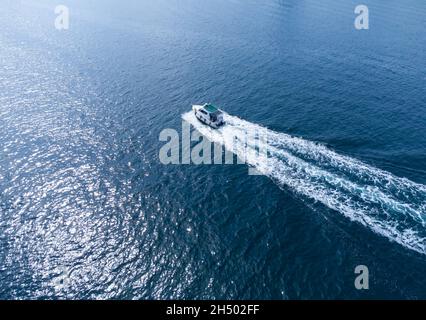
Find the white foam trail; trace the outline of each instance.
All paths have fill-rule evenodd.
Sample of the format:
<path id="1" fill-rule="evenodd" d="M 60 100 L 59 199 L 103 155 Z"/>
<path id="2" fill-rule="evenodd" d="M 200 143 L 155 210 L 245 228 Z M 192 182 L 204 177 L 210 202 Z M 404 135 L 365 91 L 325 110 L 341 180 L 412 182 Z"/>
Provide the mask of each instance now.
<path id="1" fill-rule="evenodd" d="M 212 129 L 202 124 L 197 120 L 192 112 L 188 112 L 181 117 L 211 141 L 224 146 L 226 150 L 233 152 L 261 173 L 271 178 L 280 186 L 286 186 L 298 193 L 320 202 L 330 208 L 384 236 L 410 249 L 426 255 L 426 186 L 373 167 L 353 158 L 339 154 L 320 144 L 273 131 L 230 115 L 225 114 L 226 125 L 218 130 Z M 268 154 L 259 154 L 258 148 L 266 148 Z"/>

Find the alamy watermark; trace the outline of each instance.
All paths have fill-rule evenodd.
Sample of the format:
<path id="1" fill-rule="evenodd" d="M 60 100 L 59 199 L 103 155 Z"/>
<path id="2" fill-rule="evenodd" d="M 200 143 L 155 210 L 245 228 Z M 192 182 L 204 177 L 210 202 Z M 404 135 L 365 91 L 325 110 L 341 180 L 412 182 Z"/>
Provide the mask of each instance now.
<path id="1" fill-rule="evenodd" d="M 231 130 L 226 133 L 213 130 L 206 136 L 196 130 L 191 130 L 191 125 L 183 120 L 181 133 L 174 129 L 169 128 L 162 130 L 159 136 L 159 141 L 164 143 L 159 152 L 159 159 L 162 164 L 169 165 L 189 164 L 200 165 L 214 165 L 249 164 L 249 175 L 267 174 L 268 166 L 268 139 L 267 130 L 261 130 L 252 132 L 241 130 Z"/>
<path id="2" fill-rule="evenodd" d="M 59 267 L 58 269 L 59 273 L 57 277 L 53 280 L 53 285 L 56 291 L 61 291 L 68 288 L 70 284 L 70 274 L 67 268 L 63 267 Z"/>
<path id="3" fill-rule="evenodd" d="M 355 7 L 354 13 L 357 14 L 356 19 L 355 17 L 354 25 L 357 30 L 368 30 L 369 28 L 369 8 L 365 5 L 359 5 Z"/>
<path id="4" fill-rule="evenodd" d="M 361 290 L 368 290 L 369 288 L 369 270 L 367 266 L 363 265 L 357 265 L 355 269 L 355 274 L 359 275 L 355 278 L 355 280 L 354 284 L 356 289 Z"/>
<path id="5" fill-rule="evenodd" d="M 55 14 L 57 15 L 55 19 L 54 25 L 57 30 L 68 30 L 70 25 L 70 11 L 68 7 L 64 5 L 57 5 L 54 10 Z"/>
<path id="6" fill-rule="evenodd" d="M 56 30 L 68 30 L 70 25 L 70 11 L 68 7 L 62 4 L 55 6 L 54 10 L 56 17 L 54 23 Z M 354 22 L 354 25 L 357 30 L 369 30 L 369 7 L 363 4 L 355 6 L 354 13 L 357 15 Z"/>

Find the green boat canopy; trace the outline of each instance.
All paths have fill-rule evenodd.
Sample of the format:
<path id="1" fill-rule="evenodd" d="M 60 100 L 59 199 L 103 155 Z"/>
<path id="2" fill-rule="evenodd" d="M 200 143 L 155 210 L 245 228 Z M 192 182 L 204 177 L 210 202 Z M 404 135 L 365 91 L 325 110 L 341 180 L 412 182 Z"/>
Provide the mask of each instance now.
<path id="1" fill-rule="evenodd" d="M 208 104 L 204 106 L 204 108 L 206 111 L 210 113 L 214 113 L 218 111 L 218 108 L 211 104 Z"/>

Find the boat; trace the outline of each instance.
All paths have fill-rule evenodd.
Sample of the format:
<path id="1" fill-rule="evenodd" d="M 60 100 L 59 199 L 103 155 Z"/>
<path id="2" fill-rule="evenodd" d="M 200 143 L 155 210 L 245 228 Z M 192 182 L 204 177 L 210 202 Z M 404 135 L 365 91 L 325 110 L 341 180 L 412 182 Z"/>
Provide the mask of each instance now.
<path id="1" fill-rule="evenodd" d="M 223 111 L 219 109 L 215 106 L 212 104 L 206 104 L 202 105 L 193 105 L 192 108 L 197 119 L 203 123 L 215 129 L 217 129 L 225 124 L 225 122 L 223 116 Z"/>

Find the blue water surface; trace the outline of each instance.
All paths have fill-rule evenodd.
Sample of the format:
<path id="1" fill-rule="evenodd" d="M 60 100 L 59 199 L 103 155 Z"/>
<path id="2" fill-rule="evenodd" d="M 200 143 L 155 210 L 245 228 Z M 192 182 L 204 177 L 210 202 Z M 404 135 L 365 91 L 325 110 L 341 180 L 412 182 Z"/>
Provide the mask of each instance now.
<path id="1" fill-rule="evenodd" d="M 70 9 L 70 29 L 59 31 L 55 26 L 57 0 L 0 0 L 0 299 L 308 299 L 426 299 L 426 86 L 426 1 L 364 0 L 370 11 L 370 30 L 355 30 L 355 8 L 360 2 L 351 0 L 207 0 L 122 0 L 60 1 Z M 290 146 L 281 134 L 297 137 L 296 148 L 310 140 L 333 152 L 332 162 L 322 161 L 315 146 L 291 154 L 323 171 L 314 171 L 291 165 L 290 172 L 300 178 L 297 186 L 288 183 L 283 172 L 268 176 L 249 176 L 247 165 L 163 165 L 159 158 L 160 132 L 168 127 L 181 132 L 182 116 L 195 103 L 213 102 L 244 122 L 244 126 L 261 125 L 278 134 L 276 148 L 287 152 Z M 370 275 L 370 290 L 357 290 L 354 285 L 356 265 L 367 265 Z M 348 191 L 347 184 L 329 180 L 328 173 L 365 188 Z M 332 201 L 335 188 L 346 190 L 338 194 L 339 208 Z M 341 155 L 350 162 L 342 162 L 336 155 Z M 353 164 L 365 163 L 367 169 Z"/>

